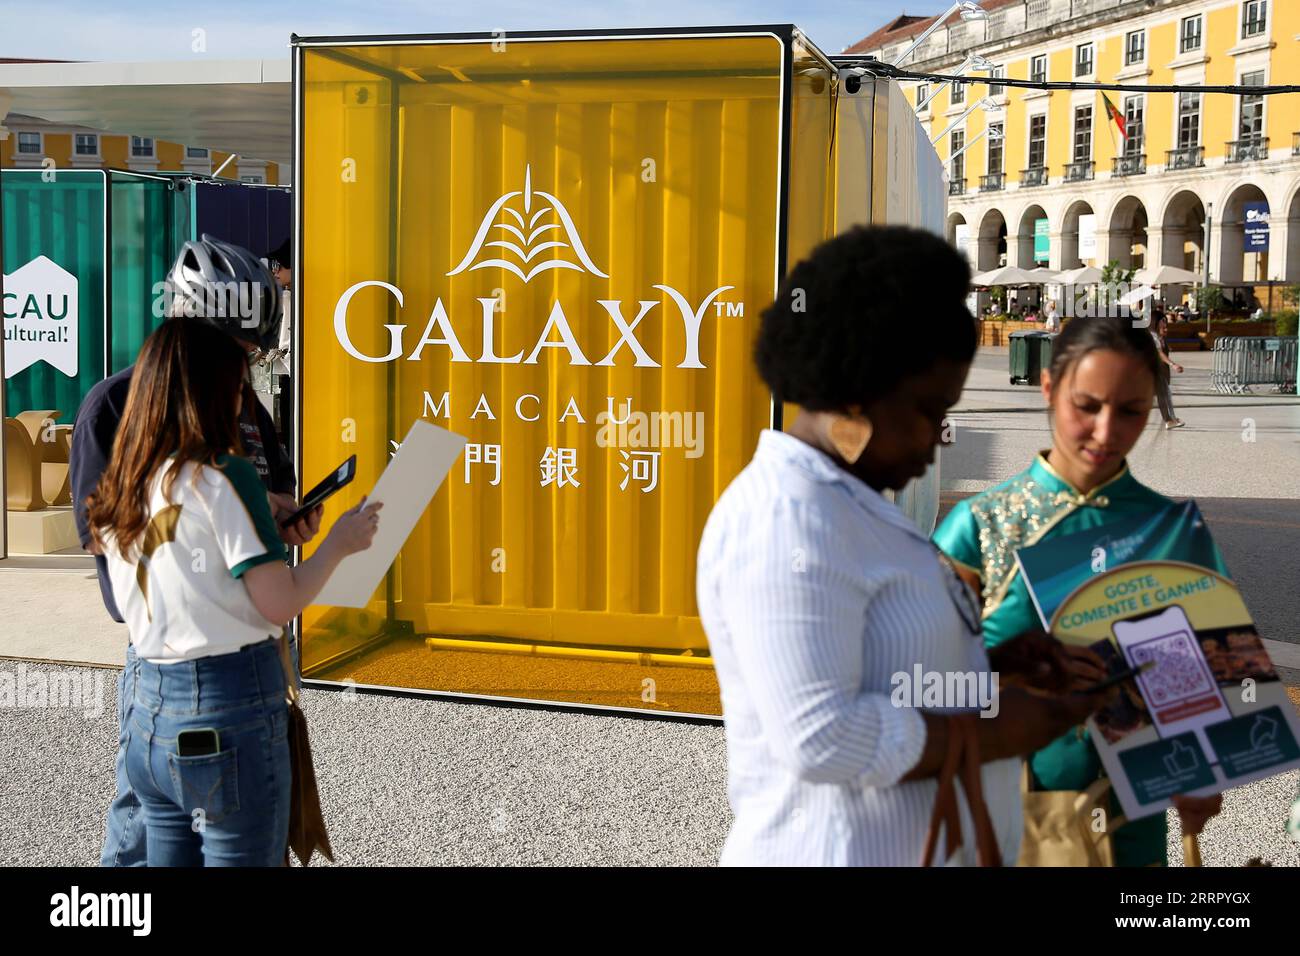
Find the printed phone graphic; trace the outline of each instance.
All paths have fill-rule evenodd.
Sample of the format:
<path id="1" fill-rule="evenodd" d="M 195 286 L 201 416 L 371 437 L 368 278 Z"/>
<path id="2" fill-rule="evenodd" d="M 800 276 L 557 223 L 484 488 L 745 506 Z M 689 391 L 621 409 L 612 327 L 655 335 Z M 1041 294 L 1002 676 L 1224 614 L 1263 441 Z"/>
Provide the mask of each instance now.
<path id="1" fill-rule="evenodd" d="M 1193 731 L 1207 754 L 1216 753 L 1202 728 L 1232 718 L 1197 639 L 1194 630 L 1183 609 L 1176 605 L 1150 615 L 1116 622 L 1111 630 L 1130 665 L 1135 668 L 1150 663 L 1154 665 L 1138 676 L 1137 681 L 1153 722 L 1162 737 Z"/>

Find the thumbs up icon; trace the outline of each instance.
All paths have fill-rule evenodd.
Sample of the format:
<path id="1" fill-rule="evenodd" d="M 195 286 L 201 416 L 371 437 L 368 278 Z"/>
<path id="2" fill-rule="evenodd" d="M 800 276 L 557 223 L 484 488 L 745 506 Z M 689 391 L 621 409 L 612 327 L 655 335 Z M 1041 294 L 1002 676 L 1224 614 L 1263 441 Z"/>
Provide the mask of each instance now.
<path id="1" fill-rule="evenodd" d="M 1175 739 L 1172 744 L 1171 752 L 1163 758 L 1166 769 L 1171 776 L 1175 776 L 1196 770 L 1199 765 L 1199 761 L 1196 751 L 1179 740 Z"/>

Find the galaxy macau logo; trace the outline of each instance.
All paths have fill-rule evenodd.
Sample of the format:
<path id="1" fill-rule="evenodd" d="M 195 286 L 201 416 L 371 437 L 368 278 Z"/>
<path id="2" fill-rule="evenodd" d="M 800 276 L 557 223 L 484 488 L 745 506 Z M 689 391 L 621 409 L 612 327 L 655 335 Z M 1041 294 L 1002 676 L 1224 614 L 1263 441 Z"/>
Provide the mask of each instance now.
<path id="1" fill-rule="evenodd" d="M 345 352 L 359 362 L 380 363 L 398 360 L 419 361 L 429 345 L 448 348 L 451 362 L 503 364 L 538 364 L 544 349 L 563 349 L 574 366 L 612 366 L 625 350 L 635 367 L 658 368 L 662 366 L 636 337 L 636 329 L 660 300 L 638 300 L 634 316 L 629 317 L 622 300 L 596 300 L 620 336 L 608 353 L 593 362 L 576 339 L 560 301 L 555 301 L 531 351 L 502 356 L 494 353 L 494 328 L 500 300 L 490 297 L 478 298 L 482 321 L 481 346 L 477 357 L 472 357 L 457 334 L 441 297 L 437 298 L 419 340 L 407 351 L 404 340 L 406 324 L 384 325 L 389 334 L 389 349 L 384 355 L 368 355 L 357 349 L 347 334 L 347 311 L 352 298 L 361 290 L 372 287 L 384 289 L 403 307 L 405 295 L 397 286 L 378 280 L 365 280 L 345 289 L 334 309 L 334 333 Z M 492 204 L 483 219 L 464 258 L 447 276 L 488 268 L 501 268 L 527 283 L 539 275 L 553 270 L 569 270 L 609 278 L 593 261 L 580 238 L 574 220 L 560 199 L 545 191 L 532 189 L 530 166 L 525 171 L 523 189 L 507 192 Z M 743 303 L 715 302 L 719 296 L 735 287 L 727 285 L 714 289 L 696 306 L 670 285 L 654 284 L 673 304 L 683 325 L 685 346 L 675 366 L 682 369 L 704 369 L 699 354 L 699 331 L 710 306 L 720 314 L 743 316 Z M 563 250 L 562 255 L 534 262 L 544 251 Z"/>
<path id="2" fill-rule="evenodd" d="M 530 350 L 497 355 L 494 335 L 497 316 L 505 314 L 500 297 L 477 298 L 481 316 L 481 337 L 475 357 L 469 353 L 441 297 L 436 299 L 419 339 L 407 349 L 407 324 L 387 324 L 388 350 L 378 356 L 361 352 L 349 338 L 347 324 L 348 303 L 364 288 L 381 288 L 404 308 L 403 290 L 387 282 L 367 279 L 346 289 L 336 303 L 333 320 L 336 339 L 347 354 L 360 362 L 420 361 L 428 347 L 447 348 L 451 362 L 505 365 L 538 365 L 545 349 L 565 352 L 570 366 L 609 367 L 619 362 L 653 370 L 673 361 L 677 369 L 705 370 L 699 351 L 700 329 L 711 308 L 717 317 L 744 317 L 744 303 L 719 299 L 732 285 L 716 287 L 695 305 L 680 291 L 663 283 L 652 285 L 667 299 L 640 299 L 631 310 L 622 300 L 596 299 L 596 304 L 619 335 L 604 355 L 588 354 L 576 338 L 561 301 L 555 300 Z M 536 277 L 559 269 L 608 279 L 585 247 L 572 216 L 558 196 L 532 187 L 531 168 L 525 167 L 522 189 L 505 192 L 486 212 L 465 255 L 447 277 L 484 269 L 501 269 L 526 285 Z M 636 408 L 633 395 L 606 396 L 600 406 L 585 409 L 597 427 L 595 445 L 617 451 L 615 461 L 621 472 L 620 491 L 627 491 L 630 484 L 647 494 L 659 488 L 659 464 L 664 449 L 680 449 L 684 459 L 703 457 L 706 426 L 704 412 L 692 409 L 644 411 Z M 499 408 L 487 393 L 480 394 L 468 415 L 469 400 L 454 399 L 449 390 L 438 396 L 424 392 L 423 418 L 491 421 L 510 413 L 523 422 L 538 422 L 546 405 L 541 395 L 525 391 Z M 680 354 L 655 357 L 637 335 L 638 326 L 661 303 L 682 323 L 684 345 Z M 579 447 L 548 446 L 537 463 L 540 486 L 581 487 Z M 470 442 L 464 454 L 464 482 L 471 483 L 474 468 L 485 468 L 488 485 L 500 485 L 503 461 L 502 445 Z M 589 423 L 575 396 L 564 401 L 556 422 Z"/>

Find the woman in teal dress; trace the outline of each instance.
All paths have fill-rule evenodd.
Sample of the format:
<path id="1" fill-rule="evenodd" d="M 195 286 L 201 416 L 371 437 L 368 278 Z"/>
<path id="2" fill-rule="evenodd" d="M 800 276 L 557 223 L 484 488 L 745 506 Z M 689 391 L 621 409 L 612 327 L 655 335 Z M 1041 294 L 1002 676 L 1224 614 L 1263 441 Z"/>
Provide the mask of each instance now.
<path id="1" fill-rule="evenodd" d="M 957 505 L 934 534 L 934 541 L 982 596 L 984 639 L 989 648 L 1041 625 L 1015 560 L 1014 551 L 1055 535 L 1069 535 L 1161 509 L 1171 500 L 1143 485 L 1129 470 L 1125 459 L 1146 428 L 1157 385 L 1160 359 L 1150 334 L 1127 319 L 1088 318 L 1071 321 L 1055 342 L 1051 368 L 1043 372 L 1041 389 L 1051 413 L 1053 444 L 1023 472 Z M 1075 728 L 1030 758 L 1034 789 L 1083 790 L 1102 773 L 1101 763 L 1084 727 Z M 1166 816 L 1159 814 L 1122 825 L 1111 835 L 1117 865 L 1163 865 L 1166 861 Z M 1185 833 L 1196 833 L 1221 805 L 1220 797 L 1197 798 L 1175 797 Z M 1076 690 L 1105 676 L 1099 658 L 1084 648 L 1067 648 L 1073 657 Z M 1216 570 L 1226 573 L 1220 557 Z"/>

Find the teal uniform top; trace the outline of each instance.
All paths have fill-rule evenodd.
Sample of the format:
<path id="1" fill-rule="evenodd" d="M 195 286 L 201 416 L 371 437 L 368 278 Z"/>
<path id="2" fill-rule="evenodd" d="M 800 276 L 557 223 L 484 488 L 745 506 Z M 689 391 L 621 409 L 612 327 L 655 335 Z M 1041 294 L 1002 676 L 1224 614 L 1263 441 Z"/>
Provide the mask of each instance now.
<path id="1" fill-rule="evenodd" d="M 1054 535 L 1067 535 L 1103 526 L 1109 522 L 1149 514 L 1171 504 L 1171 500 L 1138 482 L 1124 464 L 1115 476 L 1085 495 L 1052 469 L 1043 452 L 1026 471 L 957 504 L 934 534 L 934 542 L 954 563 L 978 575 L 982 583 L 984 642 L 989 648 L 1041 625 L 1013 552 Z M 1030 762 L 1036 790 L 1083 790 L 1100 776 L 1102 763 L 1083 726 L 1073 729 L 1031 757 Z M 1163 865 L 1166 861 L 1166 820 L 1162 813 L 1122 825 L 1112 836 L 1117 866 Z M 1119 815 L 1119 807 L 1112 799 L 1112 814 Z M 1226 567 L 1213 568 L 1226 576 Z"/>

